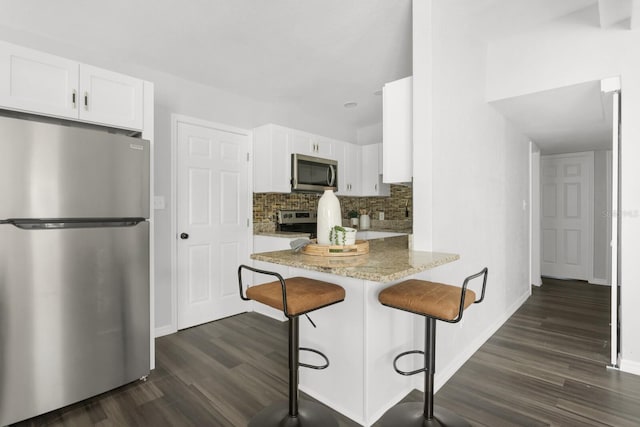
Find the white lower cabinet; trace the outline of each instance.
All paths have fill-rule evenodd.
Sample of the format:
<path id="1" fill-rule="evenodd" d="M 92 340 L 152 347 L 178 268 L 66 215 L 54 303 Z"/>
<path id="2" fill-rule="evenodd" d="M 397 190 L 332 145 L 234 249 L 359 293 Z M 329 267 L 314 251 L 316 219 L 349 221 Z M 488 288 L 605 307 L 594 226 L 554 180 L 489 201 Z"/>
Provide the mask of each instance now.
<path id="1" fill-rule="evenodd" d="M 144 110 L 143 81 L 132 77 L 77 62 L 53 55 L 0 41 L 0 108 L 15 110 L 36 114 L 94 123 L 111 127 L 139 130 L 143 129 Z"/>

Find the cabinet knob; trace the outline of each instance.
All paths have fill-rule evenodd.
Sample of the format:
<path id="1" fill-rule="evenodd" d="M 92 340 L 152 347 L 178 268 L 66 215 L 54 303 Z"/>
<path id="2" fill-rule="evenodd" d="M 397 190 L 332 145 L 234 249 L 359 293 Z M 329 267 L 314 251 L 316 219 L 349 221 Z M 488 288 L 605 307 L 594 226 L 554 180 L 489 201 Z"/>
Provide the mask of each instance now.
<path id="1" fill-rule="evenodd" d="M 181 239 L 185 240 L 189 238 L 189 234 L 187 233 L 181 233 L 180 236 Z"/>

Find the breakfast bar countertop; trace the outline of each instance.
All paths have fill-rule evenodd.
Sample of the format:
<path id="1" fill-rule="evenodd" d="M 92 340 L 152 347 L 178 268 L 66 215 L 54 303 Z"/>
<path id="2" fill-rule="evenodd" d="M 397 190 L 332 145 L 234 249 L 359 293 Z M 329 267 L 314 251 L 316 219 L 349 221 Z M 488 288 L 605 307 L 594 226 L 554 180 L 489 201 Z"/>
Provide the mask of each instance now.
<path id="1" fill-rule="evenodd" d="M 369 240 L 370 249 L 368 254 L 364 255 L 339 257 L 327 257 L 308 255 L 290 250 L 285 250 L 252 254 L 251 258 L 256 260 L 348 277 L 384 283 L 400 279 L 459 259 L 458 254 L 412 250 L 408 249 L 408 236 L 398 236 L 385 238 Z"/>

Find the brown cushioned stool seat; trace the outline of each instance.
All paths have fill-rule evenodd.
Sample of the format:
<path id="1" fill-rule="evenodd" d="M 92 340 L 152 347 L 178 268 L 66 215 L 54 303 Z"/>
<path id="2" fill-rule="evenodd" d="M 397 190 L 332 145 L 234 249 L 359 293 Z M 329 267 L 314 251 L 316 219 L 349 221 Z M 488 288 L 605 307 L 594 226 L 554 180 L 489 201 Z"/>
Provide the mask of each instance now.
<path id="1" fill-rule="evenodd" d="M 323 307 L 344 300 L 345 296 L 345 290 L 341 287 L 331 283 L 303 277 L 295 277 L 285 279 L 286 287 L 287 311 L 290 316 L 297 316 Z M 252 286 L 247 289 L 246 294 L 248 298 L 259 302 L 284 312 L 282 287 L 280 281 L 274 281 L 268 283 Z"/>
<path id="2" fill-rule="evenodd" d="M 390 427 L 435 427 L 448 426 L 471 427 L 467 421 L 453 412 L 446 409 L 434 406 L 435 338 L 437 320 L 456 324 L 462 319 L 463 313 L 470 305 L 481 302 L 484 298 L 487 279 L 489 269 L 485 268 L 479 272 L 466 278 L 461 287 L 415 279 L 407 280 L 388 287 L 378 294 L 378 301 L 386 306 L 424 316 L 425 320 L 425 350 L 413 350 L 400 353 L 393 361 L 393 368 L 399 374 L 407 376 L 425 372 L 425 398 L 423 404 L 416 402 L 398 404 L 387 411 L 379 421 L 381 426 Z M 400 358 L 413 354 L 424 354 L 424 367 L 413 371 L 403 371 L 398 368 L 397 363 Z M 473 290 L 468 289 L 468 282 L 479 277 L 483 277 L 482 291 L 479 300 Z"/>
<path id="3" fill-rule="evenodd" d="M 384 289 L 378 296 L 380 302 L 384 305 L 422 315 L 434 317 L 445 320 L 453 320 L 458 316 L 460 305 L 462 291 L 460 287 L 453 286 L 440 283 L 411 279 L 397 284 Z M 475 291 L 467 290 L 465 294 L 464 305 L 464 309 L 468 308 L 475 301 L 476 297 Z"/>
<path id="4" fill-rule="evenodd" d="M 295 277 L 284 279 L 279 273 L 258 269 L 250 266 L 240 265 L 238 271 L 240 297 L 244 300 L 253 300 L 281 311 L 288 319 L 289 393 L 288 402 L 277 402 L 263 409 L 250 420 L 248 427 L 338 427 L 338 423 L 329 409 L 317 403 L 298 399 L 299 367 L 304 367 L 320 370 L 329 367 L 329 359 L 320 351 L 299 346 L 299 316 L 345 300 L 345 289 L 335 284 L 303 277 Z M 245 296 L 242 273 L 244 270 L 278 279 L 273 281 L 247 287 Z M 324 359 L 325 365 L 313 365 L 299 362 L 299 354 L 301 350 L 314 353 Z"/>

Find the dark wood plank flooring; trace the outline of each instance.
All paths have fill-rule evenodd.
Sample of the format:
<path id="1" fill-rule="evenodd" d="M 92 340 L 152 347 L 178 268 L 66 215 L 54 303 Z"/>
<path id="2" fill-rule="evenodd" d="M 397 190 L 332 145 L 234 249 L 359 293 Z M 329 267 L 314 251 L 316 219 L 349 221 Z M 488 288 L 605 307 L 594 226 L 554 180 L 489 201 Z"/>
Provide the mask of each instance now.
<path id="1" fill-rule="evenodd" d="M 640 426 L 640 377 L 606 369 L 609 352 L 609 288 L 568 281 L 546 280 L 542 288 L 534 288 L 532 296 L 512 317 L 449 381 L 436 395 L 436 403 L 459 413 L 476 426 Z M 196 327 L 157 339 L 157 367 L 146 382 L 138 382 L 18 424 L 24 426 L 244 426 L 251 416 L 273 401 L 286 399 L 287 385 L 286 325 L 253 313 L 247 313 Z M 359 426 L 355 422 L 336 414 L 342 427 Z M 414 390 L 405 401 L 422 401 L 422 393 Z"/>

